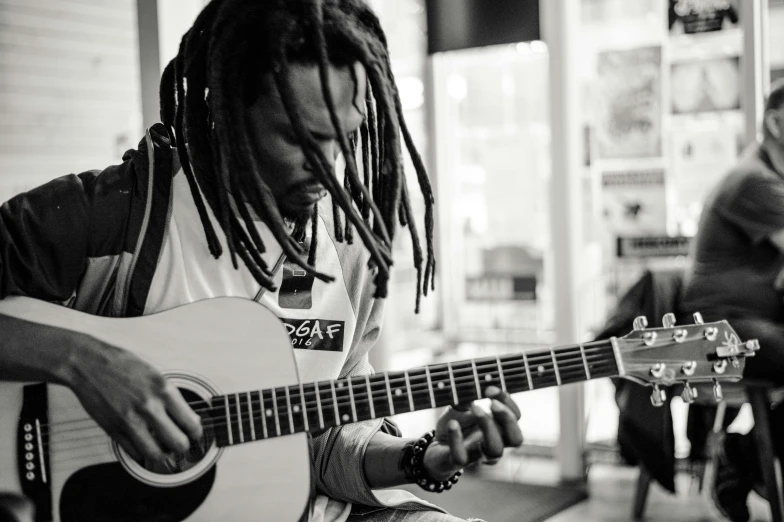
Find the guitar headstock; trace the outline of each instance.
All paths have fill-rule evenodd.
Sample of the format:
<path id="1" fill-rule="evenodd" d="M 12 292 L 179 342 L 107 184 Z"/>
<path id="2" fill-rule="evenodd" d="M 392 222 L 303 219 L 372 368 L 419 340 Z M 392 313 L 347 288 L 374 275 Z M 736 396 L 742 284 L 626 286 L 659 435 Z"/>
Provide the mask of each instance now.
<path id="1" fill-rule="evenodd" d="M 642 316 L 635 319 L 633 331 L 621 338 L 616 339 L 619 355 L 626 377 L 639 383 L 653 386 L 652 403 L 656 406 L 663 404 L 666 396 L 660 386 L 670 386 L 678 383 L 683 384 L 682 398 L 689 404 L 696 399 L 697 391 L 690 384 L 703 382 L 712 383 L 715 401 L 720 401 L 722 397 L 720 382 L 725 381 L 736 381 L 741 379 L 746 356 L 753 356 L 760 346 L 757 340 L 740 341 L 738 336 L 726 320 L 705 324 L 700 313 L 694 313 L 694 324 L 676 326 L 674 314 L 666 314 L 663 319 L 663 327 L 647 328 L 647 318 Z"/>

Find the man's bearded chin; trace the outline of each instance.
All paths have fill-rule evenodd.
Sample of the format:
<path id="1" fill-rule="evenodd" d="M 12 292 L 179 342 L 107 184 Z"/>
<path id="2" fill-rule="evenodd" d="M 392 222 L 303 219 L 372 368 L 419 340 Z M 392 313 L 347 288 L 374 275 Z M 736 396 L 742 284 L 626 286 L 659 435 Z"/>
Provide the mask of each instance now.
<path id="1" fill-rule="evenodd" d="M 293 226 L 298 223 L 305 222 L 311 217 L 312 211 L 312 206 L 310 210 L 296 210 L 290 209 L 284 206 L 280 206 L 279 209 L 285 223 L 289 226 Z"/>

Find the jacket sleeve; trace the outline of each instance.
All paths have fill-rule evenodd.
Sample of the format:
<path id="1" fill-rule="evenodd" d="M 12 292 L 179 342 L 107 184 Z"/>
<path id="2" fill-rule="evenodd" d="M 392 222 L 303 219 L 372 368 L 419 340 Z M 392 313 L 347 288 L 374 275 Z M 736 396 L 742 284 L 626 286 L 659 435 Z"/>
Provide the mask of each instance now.
<path id="1" fill-rule="evenodd" d="M 0 299 L 10 295 L 24 295 L 44 300 L 66 304 L 73 299 L 90 258 L 113 254 L 122 249 L 130 204 L 131 166 L 126 163 L 102 171 L 92 171 L 60 177 L 27 192 L 17 195 L 0 206 Z"/>
<path id="2" fill-rule="evenodd" d="M 381 430 L 397 436 L 401 435 L 396 426 L 387 419 L 377 419 L 370 421 L 362 422 L 329 429 L 311 439 L 311 449 L 313 461 L 313 475 L 316 489 L 334 499 L 371 506 L 382 506 L 366 482 L 363 464 L 365 451 L 369 441 L 377 431 Z M 358 316 L 358 325 L 350 355 L 341 373 L 342 377 L 374 373 L 368 359 L 368 352 L 379 337 L 383 315 L 384 300 L 372 298 L 373 286 L 371 281 L 364 289 Z"/>

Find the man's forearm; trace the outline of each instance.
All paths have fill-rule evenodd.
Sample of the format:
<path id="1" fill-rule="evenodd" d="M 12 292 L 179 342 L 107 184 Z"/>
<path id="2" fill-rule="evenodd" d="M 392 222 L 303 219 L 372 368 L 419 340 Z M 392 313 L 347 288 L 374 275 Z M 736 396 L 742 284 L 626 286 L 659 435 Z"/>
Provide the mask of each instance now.
<path id="1" fill-rule="evenodd" d="M 364 456 L 364 468 L 365 476 L 369 486 L 373 489 L 397 486 L 408 483 L 400 463 L 405 445 L 410 440 L 398 437 L 379 431 L 369 440 Z"/>

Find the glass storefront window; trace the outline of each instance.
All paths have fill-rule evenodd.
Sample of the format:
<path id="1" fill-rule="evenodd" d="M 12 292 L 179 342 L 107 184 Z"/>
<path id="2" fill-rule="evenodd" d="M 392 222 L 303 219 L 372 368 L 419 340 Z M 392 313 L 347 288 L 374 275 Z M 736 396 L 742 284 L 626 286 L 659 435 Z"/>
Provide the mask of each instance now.
<path id="1" fill-rule="evenodd" d="M 460 359 L 517 352 L 551 345 L 554 337 L 552 294 L 548 268 L 550 243 L 549 202 L 550 137 L 548 95 L 548 57 L 546 44 L 538 41 L 437 54 L 433 56 L 438 181 L 440 201 L 441 273 L 445 335 L 451 350 L 446 357 Z M 553 444 L 558 438 L 557 390 L 549 389 L 515 396 L 525 414 L 520 422 L 528 443 Z"/>

